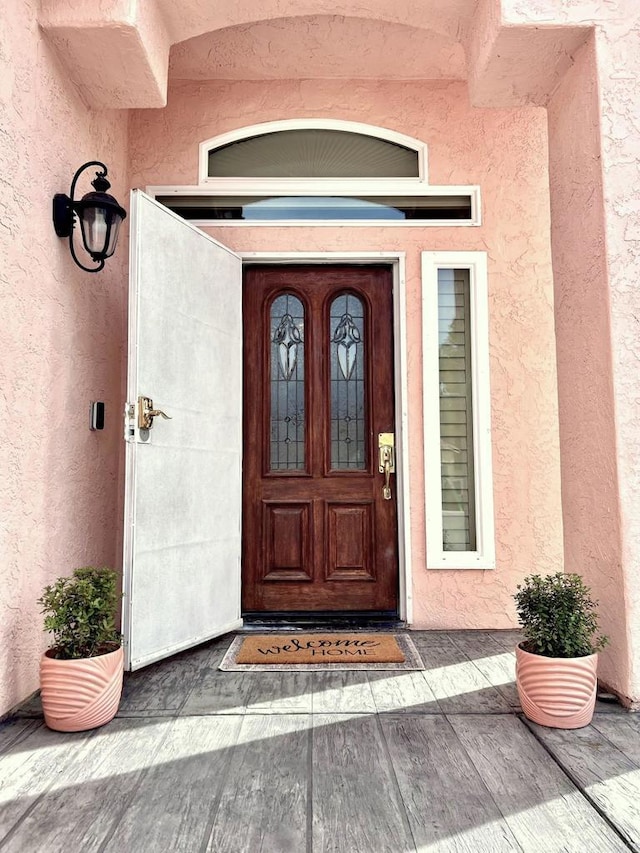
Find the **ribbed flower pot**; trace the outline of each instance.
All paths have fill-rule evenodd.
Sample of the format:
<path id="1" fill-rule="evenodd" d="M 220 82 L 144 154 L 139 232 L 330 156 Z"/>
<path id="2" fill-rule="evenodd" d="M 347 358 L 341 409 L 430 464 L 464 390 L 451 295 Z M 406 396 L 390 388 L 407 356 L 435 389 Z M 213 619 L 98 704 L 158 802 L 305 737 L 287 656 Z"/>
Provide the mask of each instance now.
<path id="1" fill-rule="evenodd" d="M 94 657 L 74 660 L 58 660 L 52 656 L 52 650 L 45 652 L 41 659 L 40 668 L 41 697 L 46 725 L 53 730 L 65 732 L 82 731 L 102 726 L 113 718 L 118 710 L 123 684 L 123 648 L 119 647 L 114 651 Z"/>
<path id="2" fill-rule="evenodd" d="M 543 726 L 567 729 L 581 728 L 589 724 L 594 712 L 597 687 L 597 654 L 576 658 L 552 658 L 527 652 L 518 645 L 516 649 L 516 683 L 523 711 L 527 718 Z"/>

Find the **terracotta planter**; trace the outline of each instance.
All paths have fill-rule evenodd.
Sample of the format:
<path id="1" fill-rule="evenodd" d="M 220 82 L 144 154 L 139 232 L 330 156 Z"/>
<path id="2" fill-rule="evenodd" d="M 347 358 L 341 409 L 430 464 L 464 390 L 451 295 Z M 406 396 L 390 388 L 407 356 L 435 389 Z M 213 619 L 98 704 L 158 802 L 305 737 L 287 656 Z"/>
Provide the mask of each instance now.
<path id="1" fill-rule="evenodd" d="M 118 711 L 123 681 L 123 649 L 120 647 L 113 651 L 96 657 L 74 660 L 59 660 L 52 657 L 52 650 L 47 651 L 41 658 L 40 671 L 41 696 L 45 722 L 49 728 L 62 732 L 82 731 L 98 727 L 110 721 Z"/>
<path id="2" fill-rule="evenodd" d="M 590 723 L 594 711 L 597 686 L 597 654 L 576 658 L 552 658 L 527 652 L 518 645 L 516 649 L 516 682 L 522 709 L 527 718 L 543 726 L 568 729 L 584 727 Z"/>

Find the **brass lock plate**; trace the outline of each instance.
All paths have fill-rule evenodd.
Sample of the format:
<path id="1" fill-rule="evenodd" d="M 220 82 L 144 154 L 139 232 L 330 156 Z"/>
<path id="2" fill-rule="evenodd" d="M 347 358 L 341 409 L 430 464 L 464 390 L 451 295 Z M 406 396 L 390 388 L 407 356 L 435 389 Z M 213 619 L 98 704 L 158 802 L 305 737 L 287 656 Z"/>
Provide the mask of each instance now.
<path id="1" fill-rule="evenodd" d="M 150 429 L 153 424 L 153 417 L 151 413 L 153 410 L 153 399 L 143 396 L 138 397 L 138 429 Z"/>
<path id="2" fill-rule="evenodd" d="M 153 400 L 145 396 L 138 396 L 138 430 L 148 430 L 152 428 L 154 418 L 159 416 L 169 421 L 173 418 L 161 410 L 153 408 Z"/>
<path id="3" fill-rule="evenodd" d="M 392 500 L 392 495 L 390 481 L 391 474 L 395 472 L 395 448 L 394 433 L 380 433 L 378 436 L 379 460 L 379 472 L 384 474 L 384 483 L 382 493 L 384 500 Z"/>
<path id="4" fill-rule="evenodd" d="M 384 473 L 388 470 L 390 474 L 395 472 L 395 433 L 378 433 L 379 462 L 379 472 Z"/>

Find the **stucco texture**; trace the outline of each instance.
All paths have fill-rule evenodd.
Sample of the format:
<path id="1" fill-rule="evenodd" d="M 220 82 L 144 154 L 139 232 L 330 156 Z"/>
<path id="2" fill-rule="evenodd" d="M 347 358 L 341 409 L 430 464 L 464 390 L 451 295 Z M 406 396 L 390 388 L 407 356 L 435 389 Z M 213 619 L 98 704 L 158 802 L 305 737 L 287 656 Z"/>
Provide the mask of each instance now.
<path id="1" fill-rule="evenodd" d="M 74 172 L 85 160 L 104 159 L 109 167 L 115 195 L 121 197 L 126 183 L 126 114 L 90 112 L 66 82 L 57 59 L 44 42 L 35 19 L 36 4 L 11 0 L 3 5 L 0 36 L 0 302 L 0 532 L 0 715 L 38 688 L 38 656 L 47 643 L 36 601 L 46 583 L 82 564 L 118 564 L 116 551 L 118 471 L 121 395 L 120 369 L 123 337 L 123 281 L 125 254 L 121 249 L 103 274 L 94 276 L 82 272 L 72 263 L 67 241 L 56 238 L 51 219 L 51 200 L 55 192 L 68 192 Z M 88 431 L 90 400 L 106 401 L 106 428 L 102 433 Z M 81 194 L 92 187 L 80 184 Z"/>
<path id="2" fill-rule="evenodd" d="M 640 5 L 626 0 L 618 18 L 595 31 L 599 87 L 605 229 L 609 278 L 613 377 L 617 444 L 616 448 L 622 537 L 622 570 L 629 656 L 628 696 L 640 700 L 640 588 L 638 569 L 640 561 L 640 289 L 638 285 L 640 266 L 640 82 Z"/>
<path id="3" fill-rule="evenodd" d="M 471 107 L 464 83 L 304 80 L 260 82 L 178 82 L 170 88 L 167 108 L 162 111 L 133 111 L 130 128 L 131 180 L 136 186 L 197 183 L 197 145 L 202 140 L 247 125 L 284 118 L 308 117 L 337 118 L 383 126 L 428 142 L 431 184 L 478 184 L 482 187 L 484 224 L 478 228 L 329 228 L 289 227 L 208 229 L 217 239 L 239 251 L 361 251 L 394 250 L 407 252 L 407 310 L 411 513 L 414 626 L 433 628 L 505 628 L 514 626 L 513 590 L 527 572 L 560 570 L 563 564 L 552 273 L 550 252 L 546 122 L 544 109 L 485 110 Z M 425 554 L 423 452 L 422 448 L 421 250 L 479 250 L 488 252 L 490 292 L 491 407 L 492 412 L 497 560 L 496 571 L 428 571 Z"/>
<path id="4" fill-rule="evenodd" d="M 7 0 L 0 14 L 0 305 L 2 311 L 0 377 L 0 715 L 36 688 L 38 656 L 45 643 L 36 601 L 44 584 L 81 563 L 119 563 L 121 428 L 126 239 L 99 277 L 78 271 L 50 222 L 50 198 L 67 190 L 76 167 L 93 158 L 107 161 L 116 197 L 125 202 L 127 185 L 196 184 L 198 141 L 260 121 L 318 116 L 377 124 L 423 140 L 429 145 L 431 183 L 481 185 L 484 223 L 480 228 L 348 229 L 214 228 L 219 240 L 241 250 L 406 250 L 414 624 L 424 627 L 511 627 L 515 618 L 511 595 L 518 580 L 530 571 L 577 570 L 592 584 L 611 643 L 601 662 L 601 677 L 631 701 L 640 700 L 640 512 L 640 356 L 638 271 L 640 244 L 640 172 L 638 168 L 640 8 L 636 0 L 402 0 L 239 0 L 230 4 L 200 0 Z M 423 509 L 420 252 L 424 250 L 486 250 L 489 264 L 491 385 L 497 561 L 496 571 L 431 571 L 425 564 Z M 104 433 L 88 432 L 88 407 L 91 399 L 105 399 L 108 417 Z M 242 82 L 243 67 L 256 81 Z"/>
<path id="5" fill-rule="evenodd" d="M 550 142 L 550 181 L 552 189 L 552 234 L 556 299 L 556 317 L 566 570 L 582 573 L 600 598 L 600 612 L 613 644 L 601 655 L 601 674 L 615 684 L 624 684 L 629 676 L 630 661 L 622 651 L 628 647 L 626 610 L 627 596 L 622 569 L 622 532 L 617 500 L 619 490 L 611 365 L 612 352 L 605 245 L 602 168 L 598 154 L 600 147 L 599 102 L 596 77 L 594 37 L 577 54 L 575 64 L 554 94 L 548 109 Z M 582 133 L 571 133 L 577 121 L 582 123 Z M 574 228 L 578 211 L 580 228 Z"/>

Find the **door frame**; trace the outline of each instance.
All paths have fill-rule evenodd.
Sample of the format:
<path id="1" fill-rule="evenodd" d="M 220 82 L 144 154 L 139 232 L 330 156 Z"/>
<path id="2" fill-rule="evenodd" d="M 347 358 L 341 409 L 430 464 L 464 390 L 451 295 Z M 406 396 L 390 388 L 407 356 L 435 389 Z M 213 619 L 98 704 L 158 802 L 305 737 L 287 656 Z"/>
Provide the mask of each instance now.
<path id="1" fill-rule="evenodd" d="M 397 251 L 361 252 L 260 252 L 236 251 L 245 265 L 251 263 L 282 265 L 313 264 L 324 265 L 347 264 L 359 265 L 364 264 L 389 265 L 392 274 L 393 308 L 395 411 L 395 427 L 397 454 L 396 474 L 397 494 L 399 596 L 398 617 L 410 625 L 413 618 L 412 593 L 411 546 L 408 434 L 408 394 L 407 371 L 406 310 L 406 253 Z"/>

